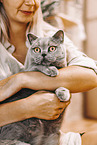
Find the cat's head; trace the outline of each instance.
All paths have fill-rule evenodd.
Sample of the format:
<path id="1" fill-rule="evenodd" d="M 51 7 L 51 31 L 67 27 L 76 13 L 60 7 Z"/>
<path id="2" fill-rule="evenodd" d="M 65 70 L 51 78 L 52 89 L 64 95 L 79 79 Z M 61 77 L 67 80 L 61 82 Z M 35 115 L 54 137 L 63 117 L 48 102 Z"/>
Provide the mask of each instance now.
<path id="1" fill-rule="evenodd" d="M 57 61 L 57 62 L 64 58 L 65 56 L 64 46 L 65 47 L 63 44 L 64 40 L 64 32 L 62 30 L 58 30 L 60 31 L 57 31 L 54 35 L 50 37 L 46 37 L 44 38 L 38 37 L 30 33 L 27 35 L 29 43 L 30 43 L 29 54 L 30 59 L 31 57 L 31 61 L 32 61 L 37 64 L 48 65 L 49 65 Z"/>

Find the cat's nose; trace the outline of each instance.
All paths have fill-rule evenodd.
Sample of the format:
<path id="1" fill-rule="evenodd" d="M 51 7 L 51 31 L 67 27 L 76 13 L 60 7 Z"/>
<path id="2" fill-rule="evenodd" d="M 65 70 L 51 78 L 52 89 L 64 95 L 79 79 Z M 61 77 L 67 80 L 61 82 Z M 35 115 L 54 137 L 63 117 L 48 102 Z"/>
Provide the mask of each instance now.
<path id="1" fill-rule="evenodd" d="M 48 54 L 43 53 L 45 54 L 42 54 L 43 58 L 44 57 Z"/>

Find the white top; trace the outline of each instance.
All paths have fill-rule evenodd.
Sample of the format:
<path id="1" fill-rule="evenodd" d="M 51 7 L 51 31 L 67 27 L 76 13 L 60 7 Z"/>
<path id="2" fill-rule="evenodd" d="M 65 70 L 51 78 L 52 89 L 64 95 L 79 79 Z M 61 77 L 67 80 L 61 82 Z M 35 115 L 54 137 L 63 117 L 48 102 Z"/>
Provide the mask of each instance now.
<path id="1" fill-rule="evenodd" d="M 82 136 L 78 133 L 71 132 L 65 133 L 60 130 L 60 136 L 59 145 L 82 145 L 81 137 Z"/>
<path id="2" fill-rule="evenodd" d="M 15 47 L 8 42 L 8 40 L 5 40 L 3 36 L 0 38 L 2 38 L 2 42 L 0 42 L 0 80 L 1 80 L 13 74 L 17 73 L 21 71 L 24 71 L 25 63 L 24 65 L 18 61 L 15 57 L 12 56 L 12 54 L 15 50 Z M 66 47 L 66 65 L 69 66 L 73 65 L 85 67 L 92 69 L 97 73 L 97 66 L 94 60 L 85 55 L 84 53 L 79 51 L 73 44 L 71 40 L 69 40 L 69 39 L 65 34 L 64 39 L 64 47 Z M 50 27 L 49 25 L 48 27 L 48 23 L 46 28 L 45 26 L 43 33 L 44 37 L 47 36 L 52 36 L 55 32 L 56 30 L 57 32 L 57 29 L 51 26 L 51 30 Z M 27 31 L 28 33 L 28 30 Z M 30 31 L 31 33 L 31 30 Z"/>

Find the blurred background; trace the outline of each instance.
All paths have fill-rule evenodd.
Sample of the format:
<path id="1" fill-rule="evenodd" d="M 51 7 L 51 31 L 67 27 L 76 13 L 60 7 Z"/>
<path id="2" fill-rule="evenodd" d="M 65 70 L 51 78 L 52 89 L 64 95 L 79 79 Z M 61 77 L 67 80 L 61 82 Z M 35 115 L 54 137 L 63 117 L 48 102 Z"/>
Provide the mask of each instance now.
<path id="1" fill-rule="evenodd" d="M 96 60 L 97 60 L 97 14 L 97 0 L 42 0 L 41 4 L 44 20 L 54 26 L 64 30 L 66 33 L 66 34 L 80 50 L 84 52 L 90 57 Z M 72 95 L 72 98 L 71 103 L 67 109 L 64 117 L 64 121 L 71 122 L 72 120 L 72 122 L 76 120 L 87 119 L 92 120 L 97 120 L 97 88 L 90 91 L 82 93 L 77 93 Z"/>

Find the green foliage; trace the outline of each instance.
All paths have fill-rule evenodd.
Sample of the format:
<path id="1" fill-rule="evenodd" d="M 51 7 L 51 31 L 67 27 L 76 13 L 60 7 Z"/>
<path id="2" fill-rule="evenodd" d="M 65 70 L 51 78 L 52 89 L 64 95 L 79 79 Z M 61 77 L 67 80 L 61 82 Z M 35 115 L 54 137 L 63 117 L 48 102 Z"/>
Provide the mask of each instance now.
<path id="1" fill-rule="evenodd" d="M 47 0 L 42 0 L 41 2 L 41 6 L 44 20 L 45 20 L 50 17 L 55 15 L 55 11 L 57 6 L 58 6 L 59 2 L 59 0 L 51 0 L 51 2 L 50 2 Z"/>

